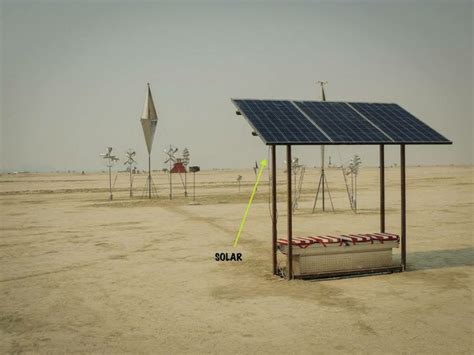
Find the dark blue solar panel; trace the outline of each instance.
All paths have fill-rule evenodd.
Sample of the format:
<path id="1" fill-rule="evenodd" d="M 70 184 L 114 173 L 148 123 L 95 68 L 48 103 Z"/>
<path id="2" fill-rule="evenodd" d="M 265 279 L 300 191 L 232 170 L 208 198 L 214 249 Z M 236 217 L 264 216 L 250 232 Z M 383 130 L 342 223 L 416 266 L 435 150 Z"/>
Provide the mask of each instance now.
<path id="1" fill-rule="evenodd" d="M 396 104 L 372 103 L 349 103 L 352 107 L 380 128 L 393 139 L 396 143 L 450 143 L 450 141 L 421 121 Z"/>
<path id="2" fill-rule="evenodd" d="M 296 144 L 313 143 L 313 144 L 330 142 L 328 138 L 303 115 L 291 101 L 263 100 L 232 100 L 239 110 L 247 119 L 261 138 L 268 144 Z"/>
<path id="3" fill-rule="evenodd" d="M 451 142 L 396 104 L 330 102 L 306 101 L 236 99 L 233 102 L 261 138 L 267 144 L 409 144 L 450 144 Z"/>
<path id="4" fill-rule="evenodd" d="M 323 132 L 330 137 L 333 142 L 342 143 L 384 143 L 392 140 L 377 127 L 352 109 L 347 103 L 341 102 L 328 102 L 306 101 L 294 102 Z"/>

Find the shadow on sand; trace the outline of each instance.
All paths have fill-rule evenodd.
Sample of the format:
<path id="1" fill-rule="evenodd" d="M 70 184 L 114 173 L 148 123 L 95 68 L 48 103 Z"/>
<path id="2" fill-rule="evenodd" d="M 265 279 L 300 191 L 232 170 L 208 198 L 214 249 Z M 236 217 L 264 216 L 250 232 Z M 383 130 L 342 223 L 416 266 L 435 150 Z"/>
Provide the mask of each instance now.
<path id="1" fill-rule="evenodd" d="M 464 266 L 474 266 L 474 247 L 468 247 L 468 248 L 444 250 L 438 250 L 414 252 L 407 255 L 408 265 L 408 271 L 412 271 L 444 268 Z"/>

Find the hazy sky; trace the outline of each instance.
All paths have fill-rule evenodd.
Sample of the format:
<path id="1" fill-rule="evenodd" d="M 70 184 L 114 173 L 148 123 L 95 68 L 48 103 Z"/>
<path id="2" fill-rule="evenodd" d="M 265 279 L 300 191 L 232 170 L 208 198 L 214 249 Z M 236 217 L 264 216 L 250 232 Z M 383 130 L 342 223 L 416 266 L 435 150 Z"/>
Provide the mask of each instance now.
<path id="1" fill-rule="evenodd" d="M 236 116 L 230 97 L 320 99 L 315 80 L 328 80 L 327 94 L 328 100 L 396 102 L 454 142 L 452 146 L 408 146 L 407 164 L 472 164 L 473 114 L 473 3 L 452 1 L 440 2 L 334 2 L 178 1 L 162 2 L 48 1 L 3 1 L 1 8 L 1 153 L 2 170 L 102 169 L 102 162 L 98 155 L 111 145 L 122 159 L 127 148 L 135 148 L 141 169 L 146 167 L 146 150 L 139 118 L 142 111 L 147 81 L 151 83 L 159 118 L 152 156 L 154 168 L 163 168 L 163 149 L 170 144 L 191 150 L 191 164 L 203 167 L 251 167 L 254 161 L 267 157 L 267 149 L 241 116 Z M 377 147 L 352 147 L 328 148 L 335 164 L 345 160 L 359 152 L 365 165 L 376 165 Z M 295 154 L 310 166 L 319 164 L 319 147 L 295 148 Z M 388 164 L 398 161 L 398 147 L 388 148 Z M 284 161 L 283 148 L 279 149 L 279 163 Z"/>

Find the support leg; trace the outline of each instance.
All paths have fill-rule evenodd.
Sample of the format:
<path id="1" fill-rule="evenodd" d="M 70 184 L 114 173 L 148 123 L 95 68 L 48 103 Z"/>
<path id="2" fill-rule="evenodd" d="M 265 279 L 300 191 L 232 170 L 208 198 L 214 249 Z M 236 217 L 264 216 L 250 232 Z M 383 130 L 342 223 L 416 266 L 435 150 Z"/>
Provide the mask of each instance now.
<path id="1" fill-rule="evenodd" d="M 384 145 L 380 145 L 380 232 L 383 233 L 385 232 L 385 188 L 384 159 Z"/>
<path id="2" fill-rule="evenodd" d="M 323 213 L 325 210 L 325 178 L 325 174 L 324 170 L 323 170 L 321 178 L 322 180 L 322 207 Z"/>
<path id="3" fill-rule="evenodd" d="M 272 178 L 271 183 L 272 181 L 272 256 L 273 274 L 276 275 L 278 271 L 277 268 L 277 200 L 276 177 L 276 147 L 274 144 L 271 148 L 271 158 L 272 174 Z"/>
<path id="4" fill-rule="evenodd" d="M 293 274 L 292 243 L 292 185 L 292 177 L 291 154 L 291 145 L 287 145 L 287 191 L 287 222 L 288 244 L 288 255 L 287 253 L 288 260 L 287 265 L 288 263 L 288 280 L 291 280 L 293 278 Z"/>
<path id="5" fill-rule="evenodd" d="M 405 271 L 406 269 L 406 182 L 405 159 L 405 146 L 403 143 L 400 147 L 401 163 L 401 258 L 402 270 Z"/>

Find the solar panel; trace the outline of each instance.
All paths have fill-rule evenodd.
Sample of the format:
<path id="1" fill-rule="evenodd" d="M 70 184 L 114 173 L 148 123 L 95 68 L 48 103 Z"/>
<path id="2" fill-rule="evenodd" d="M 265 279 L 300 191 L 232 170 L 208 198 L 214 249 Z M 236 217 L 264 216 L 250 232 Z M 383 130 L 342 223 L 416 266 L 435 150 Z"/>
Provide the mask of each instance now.
<path id="1" fill-rule="evenodd" d="M 242 99 L 232 99 L 234 104 L 260 137 L 267 144 L 317 144 L 321 145 L 340 144 L 450 144 L 453 143 L 396 104 L 331 102 L 310 101 L 268 100 Z"/>
<path id="2" fill-rule="evenodd" d="M 334 142 L 341 143 L 364 143 L 368 142 L 375 143 L 383 143 L 391 139 L 379 128 L 356 112 L 347 104 L 343 102 L 328 102 L 306 101 L 294 102 L 306 115 L 312 121 Z"/>
<path id="3" fill-rule="evenodd" d="M 266 144 L 314 144 L 330 142 L 328 138 L 304 116 L 298 108 L 290 101 L 266 100 L 232 100 L 239 110 L 247 119 L 251 125 Z"/>
<path id="4" fill-rule="evenodd" d="M 374 103 L 349 103 L 355 110 L 379 127 L 397 143 L 451 143 L 450 141 L 424 123 L 396 104 Z"/>

